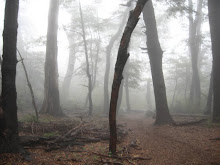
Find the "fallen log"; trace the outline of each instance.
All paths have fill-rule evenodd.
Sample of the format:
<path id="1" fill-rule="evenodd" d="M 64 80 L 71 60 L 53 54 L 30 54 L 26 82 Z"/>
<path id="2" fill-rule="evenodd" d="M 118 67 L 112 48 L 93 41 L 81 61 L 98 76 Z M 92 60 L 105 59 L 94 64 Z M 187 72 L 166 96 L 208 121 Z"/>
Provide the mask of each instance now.
<path id="1" fill-rule="evenodd" d="M 184 122 L 176 123 L 178 122 L 173 122 L 172 125 L 175 126 L 188 126 L 193 125 L 200 124 L 205 121 L 207 121 L 207 119 L 203 119 L 196 121 Z"/>

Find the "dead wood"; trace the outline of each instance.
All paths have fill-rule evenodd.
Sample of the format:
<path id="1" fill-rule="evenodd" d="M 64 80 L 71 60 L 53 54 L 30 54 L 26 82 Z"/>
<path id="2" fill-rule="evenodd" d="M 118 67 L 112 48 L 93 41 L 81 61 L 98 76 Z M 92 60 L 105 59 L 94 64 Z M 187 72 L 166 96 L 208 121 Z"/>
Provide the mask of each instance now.
<path id="1" fill-rule="evenodd" d="M 89 125 L 84 123 L 86 122 L 82 121 L 78 126 L 73 128 L 65 134 L 60 136 L 55 139 L 56 140 L 51 141 L 51 143 L 55 143 L 62 140 L 65 140 L 66 137 L 72 135 L 70 136 L 74 136 L 77 135 L 80 131 L 82 129 L 87 126 Z"/>
<path id="2" fill-rule="evenodd" d="M 202 122 L 207 121 L 207 119 L 200 119 L 202 120 L 188 122 L 184 122 L 176 123 L 178 122 L 173 122 L 172 125 L 177 126 L 187 126 L 199 124 L 204 123 Z"/>

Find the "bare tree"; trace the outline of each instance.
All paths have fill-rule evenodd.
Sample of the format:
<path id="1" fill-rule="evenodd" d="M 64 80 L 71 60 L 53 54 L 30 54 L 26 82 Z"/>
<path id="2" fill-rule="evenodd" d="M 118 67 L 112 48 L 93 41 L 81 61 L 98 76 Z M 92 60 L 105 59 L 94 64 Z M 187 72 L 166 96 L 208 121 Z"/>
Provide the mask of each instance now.
<path id="1" fill-rule="evenodd" d="M 93 108 L 92 97 L 92 80 L 90 70 L 89 57 L 88 53 L 88 49 L 86 37 L 84 23 L 83 15 L 81 5 L 79 2 L 80 17 L 80 21 L 82 30 L 82 34 L 84 46 L 86 61 L 86 72 L 88 79 L 88 90 L 89 106 L 89 115 L 92 115 Z"/>

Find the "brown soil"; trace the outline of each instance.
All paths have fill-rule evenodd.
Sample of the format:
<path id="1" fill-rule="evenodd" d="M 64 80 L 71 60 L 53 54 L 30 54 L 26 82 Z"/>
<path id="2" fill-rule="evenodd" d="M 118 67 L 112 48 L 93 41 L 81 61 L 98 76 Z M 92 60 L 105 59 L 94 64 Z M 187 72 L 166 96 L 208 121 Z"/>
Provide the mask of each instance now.
<path id="1" fill-rule="evenodd" d="M 32 160 L 29 162 L 22 159 L 22 157 L 16 154 L 4 154 L 0 155 L 0 164 L 34 164 L 47 165 L 62 164 L 64 165 L 69 164 L 77 165 L 96 164 L 118 164 L 145 165 L 149 164 L 158 165 L 182 165 L 186 164 L 215 165 L 220 165 L 220 140 L 209 140 L 211 139 L 220 138 L 220 127 L 213 125 L 209 125 L 205 123 L 197 125 L 189 126 L 177 127 L 169 125 L 161 126 L 154 126 L 153 124 L 154 120 L 150 118 L 146 118 L 142 112 L 137 114 L 123 115 L 118 118 L 118 123 L 124 126 L 124 129 L 128 131 L 128 135 L 119 140 L 119 144 L 117 148 L 119 158 L 109 158 L 108 153 L 108 141 L 102 141 L 94 143 L 87 143 L 83 146 L 71 146 L 48 152 L 45 151 L 45 146 L 38 146 L 34 148 L 30 148 L 26 149 L 31 153 Z M 107 123 L 107 117 L 94 116 L 93 119 L 96 125 L 103 125 Z M 31 135 L 27 133 L 21 132 L 22 135 L 26 134 Z M 150 159 L 148 160 L 141 160 L 143 159 Z"/>

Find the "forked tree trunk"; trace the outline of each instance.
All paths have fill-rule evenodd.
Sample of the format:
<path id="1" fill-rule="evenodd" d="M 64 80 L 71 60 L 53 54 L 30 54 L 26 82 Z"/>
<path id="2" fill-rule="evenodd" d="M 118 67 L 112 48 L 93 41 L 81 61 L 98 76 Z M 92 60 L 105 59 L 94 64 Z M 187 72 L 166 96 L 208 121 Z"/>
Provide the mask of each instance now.
<path id="1" fill-rule="evenodd" d="M 118 38 L 122 32 L 124 26 L 126 22 L 126 20 L 128 16 L 128 10 L 126 10 L 124 15 L 123 16 L 121 23 L 119 26 L 119 28 L 115 35 L 111 38 L 109 43 L 107 47 L 106 48 L 106 64 L 104 80 L 104 113 L 106 113 L 106 115 L 109 109 L 109 93 L 108 89 L 109 85 L 109 77 L 110 69 L 111 55 L 112 49 L 114 45 L 115 42 Z"/>
<path id="2" fill-rule="evenodd" d="M 210 27 L 211 37 L 212 47 L 213 65 L 213 121 L 215 122 L 219 122 L 220 120 L 220 100 L 219 102 L 220 94 L 220 78 L 219 74 L 220 68 L 220 45 L 219 47 L 220 39 L 220 1 L 218 0 L 208 0 L 209 21 Z"/>
<path id="3" fill-rule="evenodd" d="M 79 2 L 80 16 L 81 22 L 82 34 L 84 46 L 85 53 L 86 59 L 86 72 L 88 79 L 88 90 L 89 106 L 89 115 L 92 115 L 93 108 L 92 97 L 92 77 L 90 73 L 90 67 L 89 63 L 88 50 L 86 37 L 84 24 L 83 15 L 81 7 L 81 5 Z"/>
<path id="4" fill-rule="evenodd" d="M 54 116 L 59 116 L 63 115 L 63 113 L 60 106 L 60 101 L 58 85 L 58 72 L 57 55 L 58 51 L 57 42 L 58 20 L 59 6 L 59 0 L 50 0 L 50 5 L 48 19 L 47 39 L 46 50 L 45 71 L 44 93 L 44 99 L 42 107 L 40 112 L 42 113 L 46 113 L 50 114 Z"/>
<path id="5" fill-rule="evenodd" d="M 117 132 L 116 125 L 116 110 L 118 97 L 121 81 L 123 78 L 122 74 L 123 72 L 124 67 L 129 56 L 128 49 L 127 51 L 129 44 L 131 35 L 137 23 L 138 23 L 139 17 L 142 11 L 147 0 L 138 0 L 138 1 L 134 10 L 130 12 L 130 15 L 127 22 L 120 44 L 118 52 L 117 59 L 115 67 L 114 79 L 113 80 L 111 96 L 109 114 L 109 121 L 110 135 L 109 148 L 109 152 L 114 155 L 116 155 Z"/>
<path id="6" fill-rule="evenodd" d="M 17 97 L 15 81 L 16 79 L 16 68 L 17 60 L 16 55 L 17 33 L 17 29 L 18 25 L 17 20 L 18 16 L 19 0 L 7 0 L 5 4 L 5 17 L 4 21 L 3 42 L 3 46 L 2 77 L 2 95 L 1 93 L 2 102 L 0 112 L 1 110 L 0 119 L 0 153 L 4 153 L 8 152 L 10 153 L 19 152 L 20 147 L 19 144 L 18 128 L 17 109 L 17 102 L 16 104 Z M 3 108 L 3 113 L 2 111 Z"/>
<path id="7" fill-rule="evenodd" d="M 173 121 L 170 115 L 167 102 L 166 91 L 162 67 L 162 56 L 163 52 L 160 46 L 159 40 L 158 37 L 157 28 L 154 11 L 153 5 L 151 0 L 149 0 L 144 9 L 143 12 L 144 21 L 146 26 L 147 44 L 148 54 L 149 54 L 151 70 L 153 83 L 155 97 L 156 109 L 156 119 L 155 124 L 165 124 L 173 122 Z"/>

